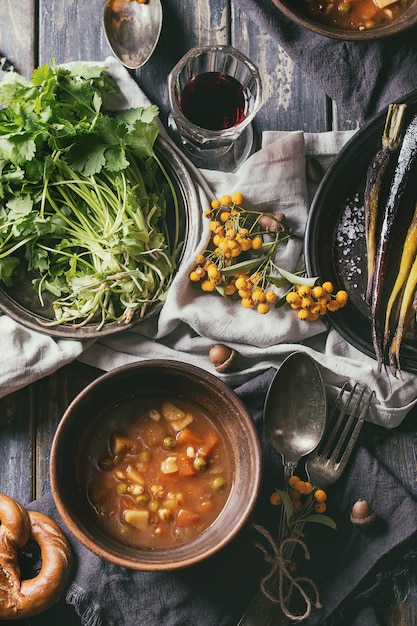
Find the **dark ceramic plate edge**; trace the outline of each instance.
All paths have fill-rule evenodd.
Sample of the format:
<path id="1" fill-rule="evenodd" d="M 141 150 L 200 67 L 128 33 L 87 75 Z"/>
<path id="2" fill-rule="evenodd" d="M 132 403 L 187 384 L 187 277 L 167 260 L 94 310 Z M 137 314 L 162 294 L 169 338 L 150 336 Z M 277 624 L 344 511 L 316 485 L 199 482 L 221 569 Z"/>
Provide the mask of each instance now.
<path id="1" fill-rule="evenodd" d="M 328 232 L 323 233 L 323 224 L 328 223 L 330 219 L 337 223 L 342 213 L 343 207 L 336 202 L 328 202 L 331 197 L 347 198 L 349 194 L 361 186 L 356 176 L 356 182 L 350 181 L 346 174 L 349 164 L 354 162 L 362 167 L 361 174 L 363 179 L 367 171 L 363 168 L 380 146 L 383 129 L 388 107 L 386 107 L 353 136 L 341 150 L 325 174 L 314 196 L 307 219 L 304 245 L 305 267 L 309 276 L 318 276 L 323 280 L 332 280 L 340 288 L 341 282 L 334 265 L 333 252 L 331 258 L 323 259 L 323 250 L 333 250 L 335 233 L 334 223 Z M 350 301 L 347 306 L 337 312 L 326 316 L 328 326 L 334 329 L 349 343 L 363 353 L 375 359 L 371 336 L 370 320 L 353 305 Z M 402 370 L 417 373 L 417 346 L 413 347 L 406 343 L 401 353 Z M 395 101 L 399 103 L 406 103 L 408 108 L 407 116 L 417 113 L 417 89 Z"/>

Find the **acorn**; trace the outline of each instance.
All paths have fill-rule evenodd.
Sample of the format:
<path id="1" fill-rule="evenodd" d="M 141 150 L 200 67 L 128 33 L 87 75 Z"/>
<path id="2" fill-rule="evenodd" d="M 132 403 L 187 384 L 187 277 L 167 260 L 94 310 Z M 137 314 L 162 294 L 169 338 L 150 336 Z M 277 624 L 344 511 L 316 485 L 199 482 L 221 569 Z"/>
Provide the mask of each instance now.
<path id="1" fill-rule="evenodd" d="M 286 220 L 285 215 L 281 213 L 263 213 L 258 220 L 258 225 L 263 229 L 271 233 L 275 233 L 279 230 L 282 232 L 287 232 L 288 228 Z"/>
<path id="2" fill-rule="evenodd" d="M 352 523 L 358 526 L 364 527 L 373 524 L 376 520 L 376 515 L 372 508 L 366 500 L 360 499 L 353 505 L 351 510 L 350 519 Z"/>
<path id="3" fill-rule="evenodd" d="M 235 350 L 223 344 L 214 344 L 210 349 L 209 353 L 209 357 L 211 362 L 214 366 L 217 372 L 223 373 L 233 368 L 236 355 Z"/>

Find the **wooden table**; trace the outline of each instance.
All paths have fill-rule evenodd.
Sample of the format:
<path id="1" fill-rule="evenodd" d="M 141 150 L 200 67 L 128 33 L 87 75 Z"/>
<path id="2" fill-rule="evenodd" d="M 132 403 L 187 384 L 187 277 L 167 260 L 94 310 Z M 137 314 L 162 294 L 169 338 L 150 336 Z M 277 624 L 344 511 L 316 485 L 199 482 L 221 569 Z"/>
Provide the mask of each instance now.
<path id="1" fill-rule="evenodd" d="M 163 0 L 164 20 L 160 41 L 151 60 L 135 73 L 140 85 L 151 100 L 159 105 L 162 119 L 166 120 L 167 106 L 166 77 L 173 65 L 189 48 L 199 45 L 230 43 L 247 55 L 259 67 L 263 80 L 265 103 L 256 119 L 258 130 L 302 130 L 308 132 L 353 129 L 357 124 L 327 98 L 324 93 L 296 68 L 285 53 L 238 9 L 232 0 Z M 0 490 L 25 504 L 49 491 L 48 463 L 51 441 L 61 415 L 72 398 L 102 372 L 79 362 L 74 362 L 53 374 L 3 398 L 0 402 Z M 20 73 L 29 78 L 35 66 L 54 60 L 58 63 L 78 60 L 103 61 L 111 52 L 107 44 L 101 20 L 105 0 L 0 0 L 0 56 L 5 55 Z M 415 415 L 410 415 L 400 428 L 390 431 L 366 425 L 365 433 L 369 447 L 417 498 L 415 431 Z M 393 600 L 393 609 L 386 617 L 386 625 L 409 626 L 417 623 L 417 590 L 413 587 L 407 598 L 397 604 Z"/>

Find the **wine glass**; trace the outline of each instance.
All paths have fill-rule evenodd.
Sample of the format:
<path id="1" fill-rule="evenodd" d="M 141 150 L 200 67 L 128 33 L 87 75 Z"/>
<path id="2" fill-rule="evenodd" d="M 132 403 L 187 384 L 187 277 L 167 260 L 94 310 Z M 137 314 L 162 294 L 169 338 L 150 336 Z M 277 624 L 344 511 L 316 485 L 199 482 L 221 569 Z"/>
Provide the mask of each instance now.
<path id="1" fill-rule="evenodd" d="M 168 75 L 168 89 L 170 109 L 168 120 L 168 127 L 173 138 L 187 156 L 197 167 L 225 171 L 234 171 L 243 163 L 253 150 L 255 142 L 252 122 L 262 103 L 262 87 L 258 69 L 247 57 L 233 47 L 225 45 L 215 45 L 194 48 L 185 54 Z"/>

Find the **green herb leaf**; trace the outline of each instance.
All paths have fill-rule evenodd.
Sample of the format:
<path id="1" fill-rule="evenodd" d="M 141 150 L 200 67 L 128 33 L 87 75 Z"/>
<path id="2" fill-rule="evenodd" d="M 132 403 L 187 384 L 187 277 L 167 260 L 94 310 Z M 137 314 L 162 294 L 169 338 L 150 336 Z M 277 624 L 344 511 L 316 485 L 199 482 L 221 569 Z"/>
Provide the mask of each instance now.
<path id="1" fill-rule="evenodd" d="M 305 285 L 312 287 L 314 286 L 318 278 L 319 277 L 313 277 L 311 278 L 294 274 L 282 268 L 278 267 L 277 268 L 282 277 L 286 279 L 289 282 L 293 284 L 299 284 L 301 281 Z"/>
<path id="2" fill-rule="evenodd" d="M 330 517 L 323 514 L 311 514 L 303 518 L 303 522 L 308 522 L 321 524 L 333 529 L 337 530 L 337 526 L 333 519 L 330 518 Z"/>

